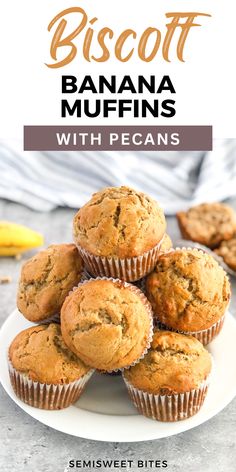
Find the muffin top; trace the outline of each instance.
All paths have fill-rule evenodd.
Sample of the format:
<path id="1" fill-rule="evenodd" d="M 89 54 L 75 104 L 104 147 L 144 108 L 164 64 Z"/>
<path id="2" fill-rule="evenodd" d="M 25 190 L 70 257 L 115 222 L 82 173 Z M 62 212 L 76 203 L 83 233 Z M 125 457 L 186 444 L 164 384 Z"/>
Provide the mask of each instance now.
<path id="1" fill-rule="evenodd" d="M 83 266 L 82 260 L 75 245 L 73 244 L 50 245 L 47 249 L 40 252 L 25 263 L 22 268 L 19 284 L 17 299 L 17 305 L 20 312 L 29 320 L 35 322 L 42 321 L 58 313 L 66 297 L 71 289 L 78 284 L 81 278 Z"/>
<path id="2" fill-rule="evenodd" d="M 165 254 L 160 255 L 154 271 L 147 277 L 146 284 L 147 296 L 153 307 L 154 313 L 162 323 L 169 327 L 182 331 L 189 331 L 193 332 L 209 328 L 223 316 L 230 299 L 230 285 L 226 274 L 222 268 L 213 257 L 196 249 L 177 249 Z"/>
<path id="3" fill-rule="evenodd" d="M 207 378 L 210 373 L 212 365 L 211 357 L 209 353 L 197 339 L 191 336 L 187 336 L 172 332 L 166 331 L 155 331 L 151 347 L 146 356 L 137 364 L 124 372 L 125 379 L 134 387 L 140 390 L 150 393 L 163 395 L 183 393 L 200 387 L 201 383 Z"/>
<path id="4" fill-rule="evenodd" d="M 19 333 L 12 342 L 9 349 L 9 358 L 14 368 L 34 381 L 49 384 L 64 384 L 72 382 L 80 378 L 90 370 L 77 356 L 68 349 L 63 340 L 61 334 L 60 325 L 52 323 L 48 325 L 42 325 L 29 328 Z"/>
<path id="5" fill-rule="evenodd" d="M 200 243 L 212 248 L 214 248 L 218 246 L 222 240 L 227 240 L 232 237 L 236 230 L 236 218 L 234 210 L 230 207 L 221 203 L 205 203 L 191 208 L 186 212 L 181 212 L 177 213 L 177 218 L 183 237 Z"/>
<path id="6" fill-rule="evenodd" d="M 66 298 L 61 311 L 61 326 L 63 339 L 71 350 L 77 354 L 86 364 L 99 370 L 112 371 L 129 365 L 139 359 L 149 344 L 151 325 L 151 306 L 140 290 L 135 287 L 120 281 L 104 280 L 97 279 L 88 281 L 81 285 Z"/>
<path id="7" fill-rule="evenodd" d="M 220 244 L 219 248 L 215 249 L 215 253 L 222 257 L 225 263 L 231 268 L 235 271 L 236 271 L 236 237 L 233 238 L 227 241 L 222 241 L 221 246 Z"/>
<path id="8" fill-rule="evenodd" d="M 81 208 L 75 216 L 74 221 L 74 235 L 76 243 L 86 250 L 94 255 L 101 256 L 111 256 L 120 258 L 124 258 L 138 256 L 153 248 L 162 238 L 165 232 L 166 226 L 164 214 L 158 203 L 143 193 L 139 192 L 127 187 L 112 187 L 106 188 L 94 194 L 89 202 Z"/>

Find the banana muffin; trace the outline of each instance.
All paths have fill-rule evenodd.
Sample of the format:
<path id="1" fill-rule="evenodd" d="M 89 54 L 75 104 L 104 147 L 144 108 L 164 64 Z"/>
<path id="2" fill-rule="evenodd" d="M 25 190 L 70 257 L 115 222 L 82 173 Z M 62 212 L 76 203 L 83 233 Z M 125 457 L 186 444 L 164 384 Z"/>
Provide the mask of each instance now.
<path id="1" fill-rule="evenodd" d="M 59 314 L 62 305 L 70 290 L 80 282 L 83 270 L 83 262 L 74 244 L 60 244 L 49 246 L 47 249 L 40 252 L 25 263 L 22 268 L 19 284 L 17 299 L 17 307 L 24 317 L 33 322 L 37 322 L 46 321 L 55 315 Z"/>
<path id="2" fill-rule="evenodd" d="M 166 228 L 166 223 L 164 214 L 157 202 L 145 194 L 126 187 L 108 187 L 94 194 L 89 202 L 78 211 L 74 218 L 74 238 L 88 271 L 95 275 L 116 277 L 131 281 L 140 279 L 153 269 Z"/>
<path id="3" fill-rule="evenodd" d="M 209 342 L 218 333 L 222 326 L 225 312 L 229 303 L 230 297 L 230 285 L 226 274 L 222 268 L 213 257 L 196 249 L 177 249 L 161 255 L 158 259 L 158 262 L 152 274 L 149 275 L 146 280 L 146 289 L 147 297 L 151 302 L 156 320 L 161 322 L 167 327 L 178 331 L 190 333 L 197 336 L 201 341 L 203 335 L 208 334 L 205 341 Z"/>
<path id="4" fill-rule="evenodd" d="M 222 241 L 221 245 L 216 249 L 214 250 L 216 254 L 217 254 L 222 257 L 224 261 L 232 270 L 236 271 L 236 237 L 233 238 L 227 241 Z"/>
<path id="5" fill-rule="evenodd" d="M 61 314 L 61 326 L 63 338 L 68 347 L 82 359 L 87 365 L 100 370 L 109 372 L 129 366 L 140 359 L 146 352 L 152 336 L 152 313 L 151 306 L 142 292 L 136 287 L 118 280 L 98 279 L 91 279 L 82 284 L 67 297 L 62 307 Z"/>
<path id="6" fill-rule="evenodd" d="M 174 421 L 184 419 L 197 413 L 202 405 L 207 392 L 209 376 L 212 368 L 212 363 L 210 354 L 196 338 L 168 331 L 155 331 L 151 347 L 146 356 L 137 364 L 124 372 L 123 376 L 132 400 L 140 412 L 149 417 L 162 421 Z"/>
<path id="7" fill-rule="evenodd" d="M 162 242 L 159 249 L 160 253 L 163 252 L 165 252 L 169 250 L 173 247 L 173 245 L 172 241 L 170 237 L 166 232 L 163 237 Z"/>
<path id="8" fill-rule="evenodd" d="M 16 395 L 24 402 L 36 407 L 46 409 L 58 409 L 63 408 L 77 401 L 87 381 L 92 374 L 92 370 L 88 367 L 73 353 L 68 348 L 62 339 L 60 325 L 54 323 L 46 325 L 42 325 L 29 328 L 19 333 L 12 342 L 9 349 L 9 370 L 11 382 Z"/>
<path id="9" fill-rule="evenodd" d="M 191 208 L 186 212 L 181 212 L 177 213 L 177 219 L 182 236 L 186 239 L 192 240 L 212 248 L 216 248 L 224 240 L 232 238 L 236 230 L 236 218 L 234 210 L 230 207 L 221 203 L 204 203 Z"/>

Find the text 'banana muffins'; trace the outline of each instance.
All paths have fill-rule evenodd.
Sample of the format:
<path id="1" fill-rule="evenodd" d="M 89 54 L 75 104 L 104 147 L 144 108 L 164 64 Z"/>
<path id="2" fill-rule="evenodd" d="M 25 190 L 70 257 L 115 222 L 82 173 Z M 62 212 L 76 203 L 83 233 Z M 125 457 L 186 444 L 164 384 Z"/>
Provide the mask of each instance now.
<path id="1" fill-rule="evenodd" d="M 59 314 L 62 305 L 66 297 L 72 288 L 78 284 L 81 279 L 83 268 L 83 262 L 74 244 L 60 244 L 49 246 L 47 249 L 40 252 L 25 263 L 22 268 L 19 284 L 17 300 L 17 305 L 20 312 L 29 320 L 33 322 L 47 321 L 47 319 Z"/>
<path id="2" fill-rule="evenodd" d="M 200 339 L 202 330 L 212 329 L 215 324 L 219 322 L 219 330 L 222 326 L 222 321 L 230 299 L 230 285 L 226 274 L 220 265 L 215 261 L 213 257 L 196 249 L 176 249 L 160 256 L 157 264 L 152 274 L 147 277 L 146 284 L 146 288 L 147 296 L 152 305 L 156 319 L 168 327 L 178 331 L 195 333 L 199 333 Z M 219 331 L 214 330 L 208 334 L 216 335 Z M 209 337 L 206 342 L 210 342 L 211 338 Z"/>
<path id="3" fill-rule="evenodd" d="M 83 258 L 88 271 L 95 275 L 121 278 L 130 281 L 138 280 L 151 271 L 154 266 L 166 228 L 166 223 L 163 211 L 155 201 L 145 194 L 126 187 L 109 187 L 94 194 L 90 201 L 79 210 L 74 219 L 74 239 Z"/>
<path id="4" fill-rule="evenodd" d="M 221 203 L 204 203 L 191 208 L 186 212 L 180 212 L 176 215 L 182 235 L 185 239 L 188 239 L 198 242 L 211 248 L 217 247 L 223 240 L 227 240 L 233 237 L 233 236 L 236 231 L 236 218 L 234 210 L 230 207 Z"/>
<path id="5" fill-rule="evenodd" d="M 111 371 L 127 367 L 136 362 L 143 356 L 149 346 L 152 335 L 152 313 L 151 306 L 146 298 L 138 288 L 117 280 L 91 280 L 83 283 L 68 296 L 63 305 L 61 313 L 61 325 L 63 338 L 69 348 L 79 356 L 87 365 L 100 370 Z"/>
<path id="6" fill-rule="evenodd" d="M 16 395 L 24 402 L 36 407 L 46 409 L 59 409 L 64 408 L 77 401 L 84 387 L 93 371 L 88 367 L 73 353 L 68 348 L 62 339 L 60 325 L 53 323 L 46 325 L 42 325 L 29 328 L 19 333 L 12 342 L 9 349 L 9 370 L 11 382 Z"/>
<path id="7" fill-rule="evenodd" d="M 162 421 L 174 421 L 184 419 L 197 413 L 202 405 L 207 392 L 209 377 L 212 367 L 212 363 L 211 356 L 199 341 L 193 337 L 167 331 L 155 331 L 151 347 L 146 356 L 137 364 L 124 372 L 123 376 L 128 388 L 129 393 L 135 405 L 141 413 L 149 417 Z"/>

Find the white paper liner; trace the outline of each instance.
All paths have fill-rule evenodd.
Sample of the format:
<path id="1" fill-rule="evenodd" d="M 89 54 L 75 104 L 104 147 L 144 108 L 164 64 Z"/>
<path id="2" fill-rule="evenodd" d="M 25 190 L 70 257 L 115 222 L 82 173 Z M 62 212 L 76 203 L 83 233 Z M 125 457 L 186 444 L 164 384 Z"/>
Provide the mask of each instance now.
<path id="1" fill-rule="evenodd" d="M 114 283 L 118 283 L 124 287 L 129 288 L 141 298 L 141 300 L 146 308 L 149 316 L 150 322 L 150 330 L 146 348 L 144 350 L 140 356 L 133 362 L 125 366 L 110 370 L 102 369 L 100 370 L 104 373 L 114 373 L 121 372 L 125 369 L 127 369 L 132 366 L 139 362 L 146 354 L 151 345 L 153 337 L 153 333 L 154 329 L 153 324 L 153 312 L 151 304 L 148 300 L 144 294 L 137 286 L 119 279 L 115 279 L 111 277 L 96 277 L 95 279 L 91 279 L 85 280 L 81 282 L 75 287 L 74 287 L 70 293 L 71 294 L 81 286 L 87 283 L 91 280 L 108 280 Z"/>
<path id="2" fill-rule="evenodd" d="M 172 422 L 186 419 L 198 413 L 205 399 L 208 389 L 210 375 L 199 387 L 188 392 L 168 395 L 153 394 L 142 391 L 132 386 L 123 375 L 123 377 L 132 401 L 140 413 L 152 419 L 164 422 Z"/>
<path id="3" fill-rule="evenodd" d="M 166 330 L 179 333 L 181 334 L 188 335 L 192 336 L 199 340 L 203 345 L 206 345 L 210 343 L 220 332 L 223 326 L 225 319 L 225 315 L 223 315 L 218 321 L 209 328 L 203 330 L 192 332 L 194 331 L 183 331 L 174 329 L 163 323 L 158 320 L 159 319 L 154 317 L 154 327 L 155 327 L 162 330 Z"/>
<path id="4" fill-rule="evenodd" d="M 82 273 L 81 278 L 79 283 L 83 283 L 85 280 L 89 280 L 94 277 L 92 276 L 94 275 L 89 274 L 85 268 Z"/>
<path id="5" fill-rule="evenodd" d="M 121 259 L 113 257 L 109 257 L 95 256 L 91 253 L 83 248 L 76 242 L 78 250 L 81 256 L 84 261 L 85 267 L 89 272 L 95 276 L 101 276 L 116 278 L 129 282 L 137 281 L 153 270 L 160 252 L 160 248 L 163 241 L 164 235 L 163 235 L 162 239 L 150 250 L 139 256 L 129 258 Z"/>
<path id="6" fill-rule="evenodd" d="M 12 363 L 8 359 L 8 367 L 11 384 L 15 393 L 20 400 L 33 407 L 49 410 L 56 410 L 66 408 L 77 401 L 82 393 L 87 383 L 94 371 L 92 369 L 82 377 L 76 381 L 65 384 L 46 384 L 31 380 L 26 375 L 19 372 L 13 367 Z"/>

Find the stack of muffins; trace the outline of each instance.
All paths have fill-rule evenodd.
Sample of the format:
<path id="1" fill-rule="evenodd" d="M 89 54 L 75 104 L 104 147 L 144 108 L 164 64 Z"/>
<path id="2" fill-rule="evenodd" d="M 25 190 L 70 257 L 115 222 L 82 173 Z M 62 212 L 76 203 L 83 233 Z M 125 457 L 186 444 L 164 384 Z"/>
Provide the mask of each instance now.
<path id="1" fill-rule="evenodd" d="M 26 262 L 23 266 L 19 285 L 17 305 L 20 312 L 30 321 L 38 324 L 18 334 L 9 347 L 9 370 L 11 382 L 16 395 L 32 406 L 48 409 L 60 409 L 76 402 L 94 371 L 113 374 L 121 372 L 131 398 L 140 413 L 159 421 L 174 421 L 187 418 L 198 412 L 204 401 L 207 392 L 212 365 L 211 357 L 205 347 L 221 330 L 230 297 L 229 281 L 224 271 L 212 257 L 196 249 L 173 249 L 170 237 L 166 234 L 166 223 L 164 213 L 156 202 L 147 195 L 126 187 L 107 188 L 93 195 L 90 201 L 78 211 L 74 219 L 74 244 L 53 245 Z"/>

